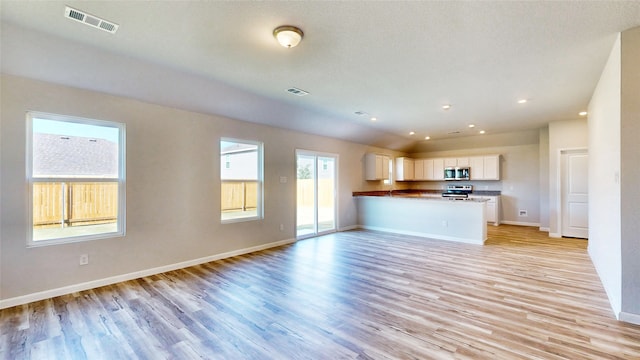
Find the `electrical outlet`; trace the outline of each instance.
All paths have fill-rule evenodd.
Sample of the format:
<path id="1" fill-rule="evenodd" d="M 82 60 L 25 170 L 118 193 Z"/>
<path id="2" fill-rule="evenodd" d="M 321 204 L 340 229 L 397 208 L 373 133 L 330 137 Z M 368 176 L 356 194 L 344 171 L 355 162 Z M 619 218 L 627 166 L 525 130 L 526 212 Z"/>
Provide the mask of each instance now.
<path id="1" fill-rule="evenodd" d="M 282 224 L 281 223 L 279 227 L 280 231 L 283 231 L 284 229 L 284 225 Z"/>
<path id="2" fill-rule="evenodd" d="M 523 217 L 527 217 L 528 215 L 528 214 L 527 210 L 519 210 L 519 212 L 518 216 Z"/>
<path id="3" fill-rule="evenodd" d="M 82 254 L 81 256 L 80 254 L 79 264 L 82 265 L 87 265 L 89 262 L 89 258 L 88 254 Z"/>

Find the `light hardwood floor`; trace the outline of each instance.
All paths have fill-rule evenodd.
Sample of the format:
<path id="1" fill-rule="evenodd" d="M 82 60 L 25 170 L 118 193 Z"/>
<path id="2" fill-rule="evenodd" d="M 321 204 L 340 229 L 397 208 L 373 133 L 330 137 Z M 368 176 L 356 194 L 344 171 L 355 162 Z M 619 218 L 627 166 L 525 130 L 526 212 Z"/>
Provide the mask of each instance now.
<path id="1" fill-rule="evenodd" d="M 15 307 L 0 311 L 0 359 L 500 359 L 640 359 L 640 327 L 616 321 L 586 251 L 586 240 L 550 238 L 533 228 L 502 225 L 498 227 L 489 226 L 489 239 L 484 247 L 369 231 L 351 231 L 305 240 L 286 246 Z"/>

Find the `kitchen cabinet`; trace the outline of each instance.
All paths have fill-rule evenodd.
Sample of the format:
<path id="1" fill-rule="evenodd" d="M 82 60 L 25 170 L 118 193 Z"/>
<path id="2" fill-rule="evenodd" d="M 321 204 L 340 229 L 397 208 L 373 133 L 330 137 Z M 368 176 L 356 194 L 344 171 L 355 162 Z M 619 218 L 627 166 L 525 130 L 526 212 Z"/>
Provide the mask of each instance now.
<path id="1" fill-rule="evenodd" d="M 484 156 L 484 180 L 500 180 L 499 159 L 499 155 L 494 155 L 492 156 Z"/>
<path id="2" fill-rule="evenodd" d="M 500 212 L 500 196 L 471 195 L 469 195 L 469 198 L 480 199 L 484 199 L 488 200 L 486 204 L 486 218 L 487 222 L 492 223 L 494 226 L 498 226 L 500 224 L 500 220 L 499 216 Z"/>
<path id="3" fill-rule="evenodd" d="M 469 158 L 470 173 L 471 180 L 500 180 L 499 155 L 487 155 L 485 156 L 477 156 Z"/>
<path id="4" fill-rule="evenodd" d="M 458 158 L 445 158 L 444 161 L 444 167 L 468 167 L 470 162 L 469 163 L 470 159 L 469 157 L 462 157 Z"/>
<path id="5" fill-rule="evenodd" d="M 425 180 L 425 159 L 414 159 L 414 180 Z"/>
<path id="6" fill-rule="evenodd" d="M 414 164 L 414 160 L 406 157 L 400 157 L 395 159 L 395 168 L 396 174 L 395 179 L 398 181 L 405 181 L 414 180 L 415 176 Z"/>
<path id="7" fill-rule="evenodd" d="M 444 180 L 444 170 L 445 166 L 444 163 L 444 159 L 432 159 L 433 161 L 433 170 L 432 177 L 427 179 L 428 180 Z"/>
<path id="8" fill-rule="evenodd" d="M 385 155 L 372 153 L 366 153 L 365 156 L 365 180 L 387 180 L 389 177 L 389 165 L 390 157 Z"/>
<path id="9" fill-rule="evenodd" d="M 438 180 L 435 176 L 435 164 L 438 163 L 438 173 L 441 178 L 439 179 L 444 179 L 444 163 L 443 159 L 415 159 L 414 162 L 414 180 Z M 435 162 L 434 160 L 439 160 Z"/>
<path id="10" fill-rule="evenodd" d="M 483 156 L 478 156 L 454 158 L 415 159 L 414 160 L 414 180 L 431 181 L 437 181 L 444 180 L 444 169 L 447 167 L 470 167 L 470 180 L 500 180 L 500 167 L 499 159 L 500 155 L 485 155 Z"/>

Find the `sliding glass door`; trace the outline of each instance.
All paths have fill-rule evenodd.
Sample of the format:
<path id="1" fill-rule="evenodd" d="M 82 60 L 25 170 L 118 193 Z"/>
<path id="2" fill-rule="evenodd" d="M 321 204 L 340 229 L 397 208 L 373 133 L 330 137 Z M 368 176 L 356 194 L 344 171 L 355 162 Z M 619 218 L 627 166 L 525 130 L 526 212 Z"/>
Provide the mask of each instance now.
<path id="1" fill-rule="evenodd" d="M 324 233 L 336 231 L 336 185 L 337 155 L 318 153 L 301 150 L 296 150 L 297 162 L 297 210 L 296 233 L 297 238 L 309 237 Z"/>

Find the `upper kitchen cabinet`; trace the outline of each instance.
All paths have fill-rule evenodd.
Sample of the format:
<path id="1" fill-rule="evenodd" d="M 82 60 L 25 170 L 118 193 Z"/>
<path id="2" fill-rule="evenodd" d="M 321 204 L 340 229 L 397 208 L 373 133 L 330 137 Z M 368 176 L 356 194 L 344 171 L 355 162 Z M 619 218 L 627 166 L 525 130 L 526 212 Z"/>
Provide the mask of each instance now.
<path id="1" fill-rule="evenodd" d="M 433 159 L 433 166 L 432 177 L 429 179 L 426 180 L 444 180 L 444 170 L 445 166 L 444 163 L 444 159 L 439 158 L 441 159 Z"/>
<path id="2" fill-rule="evenodd" d="M 365 156 L 365 180 L 389 180 L 389 166 L 390 158 L 386 155 L 371 153 L 367 153 Z"/>
<path id="3" fill-rule="evenodd" d="M 500 164 L 499 159 L 500 155 L 488 155 L 484 156 L 478 156 L 470 157 L 469 159 L 470 173 L 471 171 L 470 178 L 472 180 L 500 180 Z"/>
<path id="4" fill-rule="evenodd" d="M 462 157 L 458 158 L 445 158 L 444 161 L 444 167 L 469 167 L 470 165 L 470 158 L 468 157 Z"/>
<path id="5" fill-rule="evenodd" d="M 424 180 L 426 179 L 425 172 L 425 159 L 414 159 L 414 180 Z"/>
<path id="6" fill-rule="evenodd" d="M 444 180 L 444 159 L 414 159 L 414 180 L 424 180 L 428 181 L 439 180 Z"/>
<path id="7" fill-rule="evenodd" d="M 405 181 L 414 180 L 415 176 L 414 160 L 406 157 L 400 157 L 395 159 L 395 163 L 396 179 L 398 181 Z"/>

